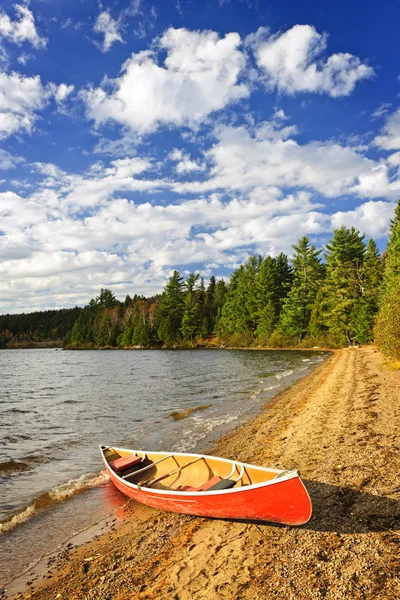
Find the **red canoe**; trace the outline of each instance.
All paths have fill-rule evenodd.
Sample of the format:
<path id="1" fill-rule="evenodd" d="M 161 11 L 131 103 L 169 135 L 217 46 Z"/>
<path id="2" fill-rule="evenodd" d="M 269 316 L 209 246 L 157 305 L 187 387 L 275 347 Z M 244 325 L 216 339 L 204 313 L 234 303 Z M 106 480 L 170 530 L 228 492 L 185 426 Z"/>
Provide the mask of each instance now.
<path id="1" fill-rule="evenodd" d="M 310 519 L 312 510 L 310 497 L 299 476 L 299 471 L 286 471 L 261 467 L 221 458 L 197 454 L 136 451 L 101 445 L 100 449 L 106 469 L 113 483 L 122 493 L 141 503 L 164 510 L 206 517 L 261 520 L 291 525 L 302 525 Z"/>

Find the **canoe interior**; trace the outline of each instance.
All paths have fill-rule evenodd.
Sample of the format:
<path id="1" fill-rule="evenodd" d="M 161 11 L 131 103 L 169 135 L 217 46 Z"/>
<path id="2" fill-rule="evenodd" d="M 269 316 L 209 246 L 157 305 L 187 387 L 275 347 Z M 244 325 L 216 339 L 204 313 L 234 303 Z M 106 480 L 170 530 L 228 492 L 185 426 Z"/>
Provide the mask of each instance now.
<path id="1" fill-rule="evenodd" d="M 233 487 L 236 488 L 265 482 L 274 479 L 283 472 L 273 469 L 268 469 L 246 465 L 243 470 L 242 464 L 229 461 L 224 461 L 216 457 L 193 455 L 161 453 L 148 453 L 110 448 L 103 448 L 104 459 L 109 463 L 123 457 L 135 456 L 144 457 L 142 462 L 117 474 L 129 482 L 145 488 L 149 487 L 162 490 L 178 490 L 186 486 L 197 488 L 207 484 L 213 477 L 217 476 L 223 479 L 229 478 L 238 480 Z M 161 477 L 161 481 L 155 481 Z"/>

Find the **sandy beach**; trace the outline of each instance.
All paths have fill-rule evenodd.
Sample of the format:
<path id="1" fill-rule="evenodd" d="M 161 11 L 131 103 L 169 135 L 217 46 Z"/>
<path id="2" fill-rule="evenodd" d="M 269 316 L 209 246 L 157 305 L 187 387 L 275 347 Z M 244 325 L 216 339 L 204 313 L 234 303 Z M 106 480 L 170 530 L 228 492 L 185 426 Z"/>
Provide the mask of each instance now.
<path id="1" fill-rule="evenodd" d="M 107 533 L 76 548 L 66 547 L 56 560 L 49 561 L 48 572 L 35 586 L 18 597 L 39 600 L 113 600 L 166 598 L 179 600 L 232 598 L 237 599 L 273 598 L 296 599 L 394 599 L 400 596 L 400 372 L 386 368 L 382 357 L 373 347 L 337 351 L 311 373 L 274 398 L 259 415 L 220 440 L 211 451 L 215 454 L 251 463 L 280 468 L 298 468 L 313 500 L 313 517 L 306 525 L 298 528 L 259 523 L 222 521 L 165 513 L 131 504 L 125 522 L 113 525 Z"/>

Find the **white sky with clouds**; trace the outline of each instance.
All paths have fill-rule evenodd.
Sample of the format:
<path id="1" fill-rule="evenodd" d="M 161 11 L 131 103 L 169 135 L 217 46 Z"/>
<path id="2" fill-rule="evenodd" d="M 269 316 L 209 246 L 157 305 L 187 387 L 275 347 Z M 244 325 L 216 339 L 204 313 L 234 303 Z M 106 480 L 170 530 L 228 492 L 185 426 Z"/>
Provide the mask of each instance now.
<path id="1" fill-rule="evenodd" d="M 103 287 L 109 287 L 121 300 L 126 295 L 159 293 L 174 267 L 186 272 L 199 269 L 204 276 L 225 276 L 252 253 L 291 252 L 291 245 L 305 234 L 320 248 L 328 240 L 333 228 L 354 225 L 384 246 L 390 220 L 400 193 L 400 108 L 384 99 L 362 118 L 372 128 L 363 135 L 347 126 L 336 134 L 324 136 L 291 115 L 290 106 L 297 115 L 307 114 L 308 102 L 319 101 L 319 111 L 351 100 L 377 84 L 381 65 L 371 65 L 368 56 L 355 54 L 345 46 L 331 51 L 329 34 L 310 24 L 297 24 L 279 32 L 263 26 L 248 33 L 185 27 L 165 27 L 156 32 L 158 7 L 146 11 L 139 0 L 117 11 L 94 7 L 91 16 L 45 20 L 40 2 L 8 5 L 0 14 L 0 313 L 83 305 Z M 42 67 L 54 51 L 54 27 L 70 36 L 78 35 L 97 59 L 95 76 L 72 77 L 73 67 L 51 72 Z M 76 146 L 69 145 L 72 134 L 78 141 Z"/>

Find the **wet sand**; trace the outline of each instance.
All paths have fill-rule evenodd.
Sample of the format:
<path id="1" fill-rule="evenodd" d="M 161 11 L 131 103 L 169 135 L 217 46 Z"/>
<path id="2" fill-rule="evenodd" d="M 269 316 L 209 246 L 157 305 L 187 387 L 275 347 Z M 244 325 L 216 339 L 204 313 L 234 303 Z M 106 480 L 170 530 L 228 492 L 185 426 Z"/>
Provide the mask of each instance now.
<path id="1" fill-rule="evenodd" d="M 67 546 L 60 555 L 49 559 L 45 576 L 19 598 L 77 600 L 175 599 L 179 600 L 232 598 L 239 599 L 373 599 L 394 600 L 400 596 L 400 372 L 384 368 L 382 356 L 371 347 L 337 351 L 310 374 L 274 398 L 259 415 L 220 440 L 212 450 L 215 454 L 251 463 L 282 468 L 298 468 L 312 498 L 314 513 L 309 523 L 298 528 L 261 523 L 223 521 L 166 513 L 129 503 L 124 521 L 110 523 L 107 532 L 77 547 Z"/>

